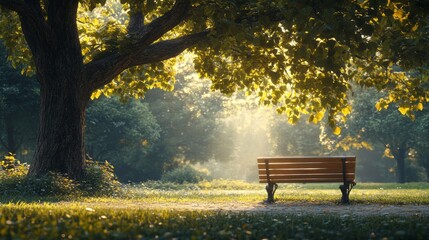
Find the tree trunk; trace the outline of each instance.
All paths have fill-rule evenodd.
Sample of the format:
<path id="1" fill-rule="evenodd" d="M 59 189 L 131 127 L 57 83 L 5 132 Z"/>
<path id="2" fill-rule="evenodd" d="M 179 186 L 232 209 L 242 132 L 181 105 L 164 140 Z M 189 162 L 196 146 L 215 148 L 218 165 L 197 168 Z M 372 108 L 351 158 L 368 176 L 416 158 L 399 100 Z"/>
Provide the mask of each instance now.
<path id="1" fill-rule="evenodd" d="M 79 97 L 78 90 L 72 87 L 61 87 L 55 90 L 50 88 L 42 89 L 41 96 L 40 123 L 36 149 L 33 161 L 30 168 L 29 174 L 37 176 L 45 174 L 51 171 L 54 172 L 66 173 L 73 178 L 80 178 L 82 175 L 85 161 L 84 140 L 85 110 L 85 105 Z"/>
<path id="2" fill-rule="evenodd" d="M 85 117 L 85 109 L 90 97 L 90 91 L 86 91 L 82 86 L 83 81 L 82 66 L 78 60 L 72 58 L 73 55 L 52 54 L 52 56 L 65 56 L 61 58 L 52 57 L 45 60 L 51 64 L 44 64 L 38 71 L 38 79 L 40 83 L 40 90 L 41 100 L 39 129 L 35 154 L 28 175 L 37 176 L 43 175 L 49 172 L 57 172 L 66 174 L 75 179 L 82 177 L 85 161 L 84 137 Z"/>
<path id="3" fill-rule="evenodd" d="M 427 182 L 429 182 L 429 167 L 427 167 L 425 168 L 427 177 Z"/>
<path id="4" fill-rule="evenodd" d="M 7 136 L 7 144 L 6 142 L 7 147 L 7 151 L 15 154 L 18 148 L 15 139 L 15 129 L 12 117 L 10 113 L 6 113 L 5 116 L 5 128 Z"/>
<path id="5" fill-rule="evenodd" d="M 400 183 L 405 183 L 405 161 L 407 152 L 407 148 L 403 147 L 399 147 L 399 148 L 393 151 L 392 152 L 393 156 L 394 156 L 397 163 L 397 182 Z"/>

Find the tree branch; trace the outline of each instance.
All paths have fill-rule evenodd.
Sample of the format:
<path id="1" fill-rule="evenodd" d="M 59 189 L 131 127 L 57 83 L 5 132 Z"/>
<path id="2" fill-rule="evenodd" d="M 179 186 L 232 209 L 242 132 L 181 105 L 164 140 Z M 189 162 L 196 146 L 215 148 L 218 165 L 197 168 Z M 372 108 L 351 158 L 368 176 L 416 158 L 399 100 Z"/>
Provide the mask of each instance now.
<path id="1" fill-rule="evenodd" d="M 147 47 L 134 49 L 131 53 L 121 54 L 118 52 L 114 52 L 102 59 L 88 63 L 85 67 L 85 73 L 84 75 L 90 90 L 93 91 L 105 85 L 111 81 L 124 70 L 134 66 L 142 65 L 162 61 L 176 56 L 201 41 L 205 39 L 209 32 L 209 30 L 202 32 L 188 35 L 178 38 L 170 40 L 167 40 L 155 43 Z"/>
<path id="2" fill-rule="evenodd" d="M 161 37 L 166 33 L 186 19 L 188 15 L 191 8 L 191 4 L 190 0 L 177 0 L 171 10 L 167 12 L 162 16 L 154 20 L 145 26 L 142 19 L 138 20 L 140 26 L 129 26 L 132 30 L 138 32 L 132 32 L 133 36 L 138 38 L 137 45 L 141 45 L 142 47 L 147 46 L 157 40 Z M 141 12 L 137 11 L 133 17 L 143 17 L 143 14 Z M 130 21 L 130 24 L 138 24 L 134 21 Z"/>
<path id="3" fill-rule="evenodd" d="M 170 40 L 163 41 L 153 44 L 148 47 L 143 51 L 138 51 L 134 52 L 130 66 L 130 67 L 140 65 L 158 62 L 177 56 L 185 50 L 193 46 L 207 37 L 209 30 L 194 34 L 193 34 Z"/>
<path id="4" fill-rule="evenodd" d="M 8 9 L 17 13 L 20 19 L 22 30 L 29 46 L 32 51 L 33 55 L 37 55 L 40 51 L 40 45 L 49 45 L 50 30 L 43 16 L 39 0 L 0 0 L 0 5 Z"/>

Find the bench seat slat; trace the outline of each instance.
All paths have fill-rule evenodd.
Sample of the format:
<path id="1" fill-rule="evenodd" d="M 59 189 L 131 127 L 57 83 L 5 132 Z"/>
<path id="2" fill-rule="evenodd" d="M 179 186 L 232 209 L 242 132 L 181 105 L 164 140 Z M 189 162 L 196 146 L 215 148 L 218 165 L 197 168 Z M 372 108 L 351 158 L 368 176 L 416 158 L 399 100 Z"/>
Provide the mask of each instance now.
<path id="1" fill-rule="evenodd" d="M 274 182 L 277 183 L 330 183 L 339 182 L 339 183 L 343 182 L 343 179 L 341 178 L 323 179 L 318 179 L 320 178 L 314 179 L 306 179 L 302 178 L 303 179 L 288 179 L 278 180 Z M 266 180 L 259 180 L 259 183 L 267 183 L 269 182 L 265 179 Z M 352 181 L 351 179 L 350 181 Z"/>
<path id="2" fill-rule="evenodd" d="M 342 173 L 342 169 L 319 168 L 318 168 L 292 168 L 288 169 L 270 169 L 269 171 L 270 175 L 273 174 L 298 174 L 317 173 Z M 355 168 L 353 167 L 347 167 L 345 172 L 350 172 L 348 173 L 354 172 Z M 266 175 L 266 170 L 264 169 L 259 169 L 258 173 L 261 175 Z"/>
<path id="3" fill-rule="evenodd" d="M 330 179 L 331 178 L 338 178 L 343 179 L 343 175 L 340 173 L 336 174 L 298 174 L 278 175 L 270 175 L 270 177 L 269 177 L 272 182 L 276 182 L 276 180 L 287 179 L 292 179 L 311 178 L 326 179 L 326 178 Z M 354 172 L 349 174 L 346 174 L 346 179 L 354 180 L 355 176 Z M 260 174 L 259 179 L 267 179 L 267 176 L 265 175 L 261 175 Z"/>
<path id="4" fill-rule="evenodd" d="M 339 162 L 343 161 L 341 159 L 345 158 L 347 162 L 348 161 L 356 161 L 356 157 L 275 157 L 265 158 L 261 157 L 257 159 L 258 164 L 259 163 L 265 163 L 266 158 L 271 164 L 271 163 L 298 162 L 298 163 L 309 162 Z"/>
<path id="5" fill-rule="evenodd" d="M 314 163 L 277 163 L 275 164 L 269 163 L 269 169 L 275 169 L 302 168 L 333 168 L 342 169 L 342 163 L 340 162 L 330 162 L 328 163 L 316 162 Z M 351 167 L 355 166 L 355 162 L 346 162 L 346 167 Z M 265 164 L 258 164 L 258 169 L 266 169 L 266 168 Z"/>

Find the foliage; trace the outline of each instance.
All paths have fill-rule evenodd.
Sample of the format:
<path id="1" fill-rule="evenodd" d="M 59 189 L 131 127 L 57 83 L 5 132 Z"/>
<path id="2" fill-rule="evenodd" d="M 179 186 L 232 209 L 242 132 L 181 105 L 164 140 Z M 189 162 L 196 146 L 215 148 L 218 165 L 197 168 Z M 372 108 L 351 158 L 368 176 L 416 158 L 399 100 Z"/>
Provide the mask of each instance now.
<path id="1" fill-rule="evenodd" d="M 321 143 L 319 137 L 321 133 L 320 127 L 311 123 L 307 123 L 303 121 L 299 121 L 297 124 L 293 125 L 288 124 L 286 120 L 278 119 L 274 124 L 276 125 L 272 127 L 271 134 L 273 139 L 271 141 L 275 143 L 275 153 L 278 155 L 284 155 L 295 156 L 304 155 L 311 156 L 309 155 L 318 156 L 324 154 L 324 147 Z"/>
<path id="2" fill-rule="evenodd" d="M 203 180 L 206 180 L 210 177 L 207 173 L 200 171 L 189 165 L 185 165 L 185 166 L 180 167 L 168 172 L 164 173 L 161 178 L 162 181 L 182 184 L 183 183 L 197 183 Z"/>
<path id="3" fill-rule="evenodd" d="M 286 113 L 292 122 L 296 122 L 301 113 L 308 113 L 310 122 L 319 122 L 326 113 L 330 120 L 329 124 L 334 128 L 334 118 L 340 121 L 351 112 L 347 100 L 347 91 L 352 88 L 350 82 L 355 81 L 362 86 L 375 86 L 379 89 L 388 89 L 394 96 L 388 102 L 399 101 L 411 110 L 413 103 L 426 102 L 427 87 L 422 79 L 416 78 L 401 71 L 391 71 L 397 63 L 400 67 L 425 66 L 427 52 L 424 46 L 428 44 L 426 31 L 423 25 L 427 24 L 426 11 L 421 9 L 423 3 L 419 2 L 373 1 L 346 1 L 340 2 L 328 1 L 315 4 L 311 1 L 276 1 L 269 4 L 260 4 L 244 1 L 230 8 L 239 7 L 248 8 L 250 13 L 259 12 L 265 13 L 257 16 L 257 25 L 246 25 L 253 20 L 251 17 L 238 15 L 244 18 L 243 22 L 234 21 L 237 15 L 225 13 L 220 7 L 211 6 L 213 15 L 222 15 L 223 19 L 212 19 L 216 33 L 208 41 L 197 48 L 196 69 L 204 75 L 211 78 L 214 83 L 213 87 L 229 94 L 237 89 L 259 92 L 261 103 L 279 106 L 278 111 Z M 415 47 L 418 57 L 414 60 L 401 51 Z M 398 59 L 402 57 L 410 60 L 406 66 Z M 278 18 L 284 21 L 277 22 L 271 18 Z"/>
<path id="4" fill-rule="evenodd" d="M 391 108 L 378 111 L 374 110 L 373 104 L 380 95 L 373 91 L 366 91 L 356 95 L 354 104 L 353 104 L 355 111 L 351 116 L 347 126 L 354 136 L 359 136 L 365 140 L 373 144 L 381 143 L 385 148 L 385 155 L 394 158 L 397 163 L 395 172 L 399 181 L 410 180 L 409 177 L 418 175 L 414 172 L 411 176 L 406 176 L 406 171 L 412 169 L 411 162 L 402 163 L 408 158 L 410 151 L 420 143 L 425 144 L 429 139 L 428 135 L 422 136 L 419 132 L 421 120 L 413 121 L 409 118 L 403 115 L 397 110 Z M 422 112 L 418 114 L 420 115 L 424 116 Z M 416 136 L 420 136 L 419 140 Z"/>
<path id="5" fill-rule="evenodd" d="M 0 151 L 4 153 L 12 152 L 22 158 L 29 154 L 34 148 L 34 143 L 36 140 L 36 132 L 38 125 L 37 117 L 39 108 L 39 90 L 35 79 L 22 76 L 17 69 L 13 69 L 7 61 L 7 56 L 4 47 L 0 45 L 0 93 L 1 97 L 0 106 Z"/>
<path id="6" fill-rule="evenodd" d="M 21 164 L 19 160 L 15 159 L 14 155 L 7 155 L 2 162 L 2 167 L 4 170 L 0 172 L 0 186 L 2 190 L 2 194 L 6 196 L 10 195 L 15 196 L 53 196 L 78 195 L 77 184 L 66 176 L 58 173 L 51 173 L 39 178 L 28 177 L 27 174 L 29 166 L 25 164 Z"/>
<path id="7" fill-rule="evenodd" d="M 415 157 L 420 165 L 424 167 L 426 171 L 426 176 L 428 180 L 429 178 L 429 142 L 428 138 L 429 134 L 429 115 L 428 110 L 426 107 L 421 113 L 417 115 L 413 132 L 415 133 L 416 141 L 416 146 L 414 146 L 415 152 L 416 152 Z"/>
<path id="8" fill-rule="evenodd" d="M 140 101 L 132 99 L 122 104 L 115 98 L 100 98 L 90 104 L 87 113 L 87 152 L 96 159 L 108 159 L 115 167 L 115 172 L 122 181 L 130 181 L 137 182 L 149 179 L 159 179 L 163 171 L 188 163 L 204 162 L 213 159 L 224 161 L 230 157 L 233 144 L 226 144 L 225 129 L 218 123 L 219 119 L 218 114 L 223 110 L 222 105 L 223 100 L 218 94 L 210 93 L 208 81 L 197 77 L 189 62 L 181 64 L 181 70 L 178 74 L 174 92 L 152 91 L 146 94 L 146 98 Z"/>
<path id="9" fill-rule="evenodd" d="M 80 40 L 82 47 L 82 53 L 85 58 L 83 62 L 88 62 L 102 58 L 105 51 L 111 48 L 124 48 L 124 51 L 132 51 L 132 49 L 126 49 L 131 42 L 136 40 L 131 39 L 126 29 L 126 25 L 129 21 L 130 6 L 119 1 L 104 1 L 105 5 L 98 5 L 96 8 L 83 5 L 79 10 L 79 16 L 77 20 L 80 34 Z M 120 96 L 121 100 L 127 100 L 131 98 L 143 98 L 148 90 L 156 88 L 168 91 L 173 90 L 175 82 L 175 65 L 176 61 L 174 58 L 166 61 L 143 66 L 136 66 L 126 69 L 115 78 L 103 89 L 98 89 L 92 93 L 91 99 L 96 99 L 102 95 L 107 96 L 114 94 Z M 154 18 L 151 13 L 146 15 L 148 20 Z M 118 47 L 118 40 L 124 41 Z"/>
<path id="10" fill-rule="evenodd" d="M 152 164 L 147 160 L 148 156 L 155 151 L 156 147 L 160 144 L 161 130 L 157 120 L 150 110 L 147 104 L 143 103 L 139 100 L 131 100 L 126 103 L 121 103 L 118 98 L 101 98 L 96 101 L 92 102 L 87 111 L 87 117 L 86 146 L 88 154 L 95 159 L 107 160 L 116 166 L 115 171 L 119 178 L 123 181 L 141 181 L 149 178 L 151 174 L 161 172 L 156 165 Z"/>
<path id="11" fill-rule="evenodd" d="M 78 188 L 82 192 L 84 196 L 114 196 L 119 193 L 120 189 L 120 184 L 115 174 L 114 173 L 114 169 L 112 165 L 106 161 L 104 163 L 100 163 L 95 161 L 87 160 L 86 164 L 85 173 L 83 179 L 78 182 Z"/>
<path id="12" fill-rule="evenodd" d="M 15 154 L 9 153 L 10 154 L 3 156 L 5 157 L 1 160 L 1 164 L 0 165 L 2 169 L 6 175 L 21 175 L 25 174 L 28 169 L 28 167 L 25 163 L 23 164 L 17 159 L 15 158 Z"/>
<path id="13" fill-rule="evenodd" d="M 280 0 L 264 4 L 252 1 L 201 1 L 194 1 L 190 16 L 177 27 L 161 36 L 162 40 L 210 29 L 210 34 L 196 49 L 195 67 L 201 75 L 213 79 L 213 88 L 229 94 L 240 88 L 259 93 L 261 103 L 277 105 L 280 112 L 285 112 L 294 123 L 302 113 L 309 113 L 310 121 L 319 122 L 326 112 L 332 121 L 335 115 L 348 116 L 347 90 L 351 89 L 350 81 L 354 81 L 363 86 L 374 86 L 378 89 L 387 89 L 390 95 L 379 103 L 384 106 L 398 100 L 406 113 L 419 109 L 422 103 L 426 101 L 427 91 L 425 84 L 427 57 L 427 9 L 424 1 L 362 1 L 346 1 L 341 3 L 326 1 L 315 4 L 310 1 L 299 2 Z M 172 5 L 174 1 L 150 1 L 140 4 L 130 1 L 82 1 L 77 18 L 82 54 L 86 62 L 99 59 L 119 49 L 128 54 L 140 36 L 131 31 L 132 15 L 144 11 L 144 22 L 149 23 L 166 12 Z M 172 64 L 165 62 L 131 68 L 122 73 L 119 78 L 108 84 L 104 90 L 96 91 L 95 95 L 117 93 L 123 96 L 143 96 L 144 92 L 154 87 L 171 89 Z M 11 54 L 10 59 L 17 65 L 28 66 L 28 50 L 25 46 L 17 16 L 3 9 L 2 37 Z M 19 54 L 17 49 L 27 49 L 27 53 Z M 17 39 L 19 44 L 12 45 Z M 406 73 L 413 70 L 416 74 Z"/>
<path id="14" fill-rule="evenodd" d="M 130 101 L 126 103 L 119 102 L 118 98 L 103 98 L 92 102 L 87 111 L 87 148 L 90 155 L 97 159 L 107 159 L 117 162 L 128 162 L 132 160 L 123 159 L 130 155 L 139 150 L 143 156 L 148 154 L 156 144 L 159 138 L 160 130 L 159 126 L 148 108 L 147 104 L 142 103 L 139 101 Z"/>
<path id="15" fill-rule="evenodd" d="M 341 154 L 353 151 L 360 155 L 359 159 L 368 162 L 364 165 L 358 166 L 364 174 L 369 173 L 373 169 L 382 175 L 386 176 L 382 169 L 387 169 L 396 176 L 397 180 L 401 182 L 408 181 L 422 181 L 426 179 L 420 177 L 420 166 L 417 165 L 413 155 L 414 149 L 427 144 L 429 137 L 424 130 L 426 125 L 425 121 L 427 113 L 426 110 L 416 113 L 417 118 L 415 120 L 403 115 L 397 108 L 387 107 L 379 112 L 374 106 L 377 101 L 385 96 L 385 93 L 380 93 L 375 89 L 357 89 L 354 93 L 352 106 L 353 110 L 347 122 L 341 125 L 343 131 L 340 136 L 335 136 L 324 128 L 323 137 L 323 144 L 330 150 Z M 395 166 L 389 166 L 388 158 L 395 160 Z M 372 164 L 367 160 L 371 158 Z"/>
<path id="16" fill-rule="evenodd" d="M 165 239 L 177 238 L 182 239 L 288 239 L 328 239 L 339 238 L 343 239 L 354 238 L 363 239 L 372 238 L 426 239 L 428 235 L 428 227 L 429 223 L 427 217 L 421 216 L 400 217 L 396 216 L 379 216 L 363 217 L 351 215 L 339 216 L 334 214 L 321 216 L 315 215 L 291 215 L 234 213 L 207 211 L 183 211 L 135 209 L 114 209 L 101 206 L 88 207 L 75 205 L 65 207 L 49 204 L 42 205 L 32 204 L 7 204 L 0 207 L 0 222 L 4 223 L 0 234 L 0 238 L 38 238 L 49 239 L 72 238 L 84 239 L 88 238 L 107 239 L 152 239 L 156 238 Z"/>
<path id="17" fill-rule="evenodd" d="M 22 164 L 12 155 L 7 155 L 1 162 L 2 170 L 0 170 L 0 186 L 3 196 L 28 197 L 67 197 L 90 196 L 111 196 L 118 193 L 120 185 L 113 173 L 113 167 L 108 163 L 101 164 L 88 160 L 84 178 L 79 181 L 74 180 L 66 175 L 52 172 L 40 177 L 35 177 L 27 176 L 29 167 L 26 163 Z"/>
<path id="18" fill-rule="evenodd" d="M 151 112 L 155 117 L 161 129 L 160 135 L 160 140 L 152 153 L 147 157 L 146 161 L 159 167 L 158 173 L 183 165 L 190 163 L 204 162 L 214 159 L 221 161 L 226 161 L 230 159 L 233 149 L 233 145 L 226 129 L 219 123 L 223 108 L 223 98 L 218 94 L 209 91 L 209 82 L 205 79 L 199 79 L 196 73 L 192 69 L 188 61 L 187 63 L 182 64 L 178 73 L 174 92 L 166 92 L 155 90 L 147 93 L 144 102 L 148 104 Z M 155 171 L 149 179 L 159 179 L 160 175 L 156 175 Z"/>

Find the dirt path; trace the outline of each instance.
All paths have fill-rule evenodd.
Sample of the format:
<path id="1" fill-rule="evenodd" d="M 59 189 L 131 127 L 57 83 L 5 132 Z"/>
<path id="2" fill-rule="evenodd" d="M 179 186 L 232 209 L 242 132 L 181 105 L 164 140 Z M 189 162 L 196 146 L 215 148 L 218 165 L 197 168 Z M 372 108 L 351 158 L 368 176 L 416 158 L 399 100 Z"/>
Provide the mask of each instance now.
<path id="1" fill-rule="evenodd" d="M 279 214 L 312 215 L 334 214 L 341 216 L 361 216 L 384 215 L 415 216 L 413 215 L 429 216 L 429 205 L 382 205 L 376 204 L 366 205 L 362 204 L 348 205 L 321 204 L 307 203 L 281 203 L 269 204 L 269 205 L 261 203 L 243 203 L 239 202 L 227 203 L 194 203 L 190 202 L 180 203 L 171 203 L 167 202 L 161 203 L 148 203 L 137 202 L 121 205 L 109 205 L 110 207 L 119 208 L 157 209 L 193 210 L 208 210 L 215 211 L 256 213 Z M 96 204 L 100 207 L 99 203 Z"/>

